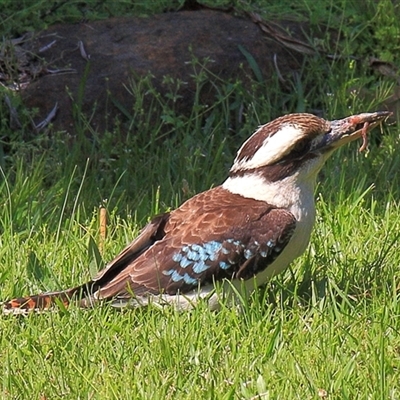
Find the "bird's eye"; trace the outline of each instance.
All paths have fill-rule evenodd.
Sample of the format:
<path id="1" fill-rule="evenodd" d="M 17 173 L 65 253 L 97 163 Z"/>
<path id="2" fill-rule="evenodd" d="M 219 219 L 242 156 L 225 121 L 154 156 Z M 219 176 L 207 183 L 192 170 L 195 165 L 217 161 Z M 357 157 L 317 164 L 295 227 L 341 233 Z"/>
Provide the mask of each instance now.
<path id="1" fill-rule="evenodd" d="M 309 143 L 305 141 L 301 141 L 297 143 L 293 149 L 293 152 L 299 154 L 304 153 L 309 145 Z"/>

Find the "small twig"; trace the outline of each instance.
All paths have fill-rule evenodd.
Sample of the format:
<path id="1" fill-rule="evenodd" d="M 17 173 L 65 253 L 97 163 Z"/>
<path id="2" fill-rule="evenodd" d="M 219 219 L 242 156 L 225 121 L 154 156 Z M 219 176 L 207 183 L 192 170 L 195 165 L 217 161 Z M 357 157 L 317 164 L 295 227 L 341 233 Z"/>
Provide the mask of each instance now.
<path id="1" fill-rule="evenodd" d="M 88 54 L 87 53 L 84 47 L 84 45 L 82 41 L 79 41 L 78 44 L 78 48 L 79 46 L 80 53 L 82 57 L 83 58 L 87 61 L 91 60 L 90 59 L 90 55 Z"/>
<path id="2" fill-rule="evenodd" d="M 77 70 L 72 68 L 58 69 L 53 69 L 45 68 L 44 71 L 45 72 L 49 74 L 55 74 L 53 75 L 62 74 L 73 73 L 77 73 Z"/>
<path id="3" fill-rule="evenodd" d="M 55 74 L 53 75 L 62 74 L 73 73 L 77 73 L 77 70 L 72 68 L 58 69 L 53 69 L 45 68 L 44 71 L 45 72 L 49 74 Z"/>
<path id="4" fill-rule="evenodd" d="M 284 85 L 286 82 L 281 73 L 280 72 L 279 67 L 277 61 L 277 55 L 278 54 L 274 53 L 273 60 L 274 65 L 279 81 L 281 81 Z"/>
<path id="5" fill-rule="evenodd" d="M 55 117 L 58 110 L 58 103 L 57 101 L 55 105 L 53 108 L 44 120 L 35 126 L 35 128 L 38 132 L 46 127 Z"/>
<path id="6" fill-rule="evenodd" d="M 268 35 L 286 47 L 301 53 L 309 55 L 314 55 L 318 52 L 314 48 L 307 43 L 300 40 L 294 38 L 278 30 L 269 23 L 263 20 L 259 14 L 251 12 L 247 14 L 249 14 L 254 23 L 258 24 L 261 30 Z"/>
<path id="7" fill-rule="evenodd" d="M 42 53 L 48 50 L 56 44 L 57 40 L 53 40 L 53 41 L 42 47 L 37 51 L 40 53 Z"/>
<path id="8" fill-rule="evenodd" d="M 103 251 L 104 241 L 105 243 L 107 232 L 107 212 L 105 207 L 101 206 L 100 209 L 99 219 L 100 219 L 99 225 L 100 237 L 99 250 L 101 254 Z"/>

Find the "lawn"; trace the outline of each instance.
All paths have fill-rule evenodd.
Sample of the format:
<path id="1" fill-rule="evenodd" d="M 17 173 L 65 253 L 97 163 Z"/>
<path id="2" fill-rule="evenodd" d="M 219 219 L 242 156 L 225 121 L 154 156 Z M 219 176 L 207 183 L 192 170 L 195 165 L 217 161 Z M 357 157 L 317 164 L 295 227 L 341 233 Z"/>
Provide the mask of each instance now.
<path id="1" fill-rule="evenodd" d="M 222 303 L 220 312 L 210 312 L 203 303 L 190 312 L 180 313 L 170 308 L 152 308 L 117 311 L 106 304 L 86 311 L 76 307 L 24 317 L 0 316 L 0 397 L 6 399 L 389 399 L 400 399 L 400 200 L 400 178 L 399 127 L 393 124 L 372 131 L 368 152 L 358 153 L 359 142 L 338 151 L 322 170 L 317 189 L 317 222 L 307 252 L 263 289 L 231 308 Z M 220 82 L 220 96 L 206 118 L 194 110 L 190 117 L 167 110 L 175 132 L 159 141 L 163 126 L 162 118 L 149 128 L 144 115 L 139 136 L 126 135 L 121 124 L 92 142 L 86 132 L 81 132 L 79 145 L 68 149 L 62 132 L 46 132 L 32 138 L 26 125 L 11 133 L 5 103 L 0 105 L 0 299 L 75 286 L 87 280 L 125 246 L 153 215 L 174 208 L 193 194 L 222 183 L 239 146 L 261 123 L 266 123 L 274 115 L 298 111 L 322 110 L 326 118 L 338 118 L 364 111 L 375 111 L 398 83 L 392 77 L 373 74 L 366 63 L 355 64 L 353 59 L 334 60 L 311 55 L 297 83 L 304 84 L 302 98 L 295 86 L 283 109 L 278 86 L 255 81 L 251 92 L 239 83 Z M 367 1 L 361 10 L 358 1 L 302 1 L 293 7 L 289 1 L 250 4 L 239 2 L 236 6 L 277 16 L 288 15 L 339 30 L 343 54 L 366 58 L 371 55 L 398 66 L 399 6 L 389 0 Z M 154 7 L 117 2 L 104 9 L 105 2 L 46 2 L 38 0 L 19 10 L 9 0 L 0 12 L 5 34 L 16 35 L 31 27 L 37 29 L 60 20 L 79 20 L 83 3 L 89 19 L 123 14 L 148 15 L 166 8 L 165 2 L 154 2 Z M 105 241 L 99 235 L 99 206 L 107 208 L 108 232 Z M 245 118 L 236 133 L 230 133 L 230 117 L 244 109 Z M 173 2 L 176 9 L 182 2 Z"/>

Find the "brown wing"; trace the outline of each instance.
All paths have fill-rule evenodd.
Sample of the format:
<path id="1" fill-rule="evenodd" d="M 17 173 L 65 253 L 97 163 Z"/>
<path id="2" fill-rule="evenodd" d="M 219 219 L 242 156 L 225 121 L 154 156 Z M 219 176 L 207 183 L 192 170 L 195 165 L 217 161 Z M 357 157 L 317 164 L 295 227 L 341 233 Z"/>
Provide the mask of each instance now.
<path id="1" fill-rule="evenodd" d="M 161 293 L 174 294 L 178 292 L 184 293 L 197 287 L 202 284 L 228 278 L 249 279 L 267 267 L 279 254 L 289 241 L 295 227 L 296 221 L 292 214 L 282 209 L 278 209 L 263 202 L 235 195 L 219 187 L 195 196 L 180 207 L 143 230 L 142 234 L 115 259 L 109 265 L 97 278 L 96 285 L 99 289 L 98 298 L 108 298 L 131 293 L 138 295 L 149 293 L 157 294 Z"/>

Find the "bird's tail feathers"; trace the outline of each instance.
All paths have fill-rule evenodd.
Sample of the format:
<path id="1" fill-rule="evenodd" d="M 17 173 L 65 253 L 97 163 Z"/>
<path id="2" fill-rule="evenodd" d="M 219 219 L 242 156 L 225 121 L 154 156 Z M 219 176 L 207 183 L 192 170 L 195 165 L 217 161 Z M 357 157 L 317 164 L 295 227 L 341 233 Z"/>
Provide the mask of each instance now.
<path id="1" fill-rule="evenodd" d="M 27 314 L 31 312 L 41 313 L 42 312 L 57 308 L 68 307 L 71 302 L 78 301 L 87 296 L 88 292 L 88 284 L 84 285 L 62 291 L 52 292 L 12 299 L 2 304 L 2 308 L 3 314 L 12 314 L 16 315 L 21 314 Z"/>

